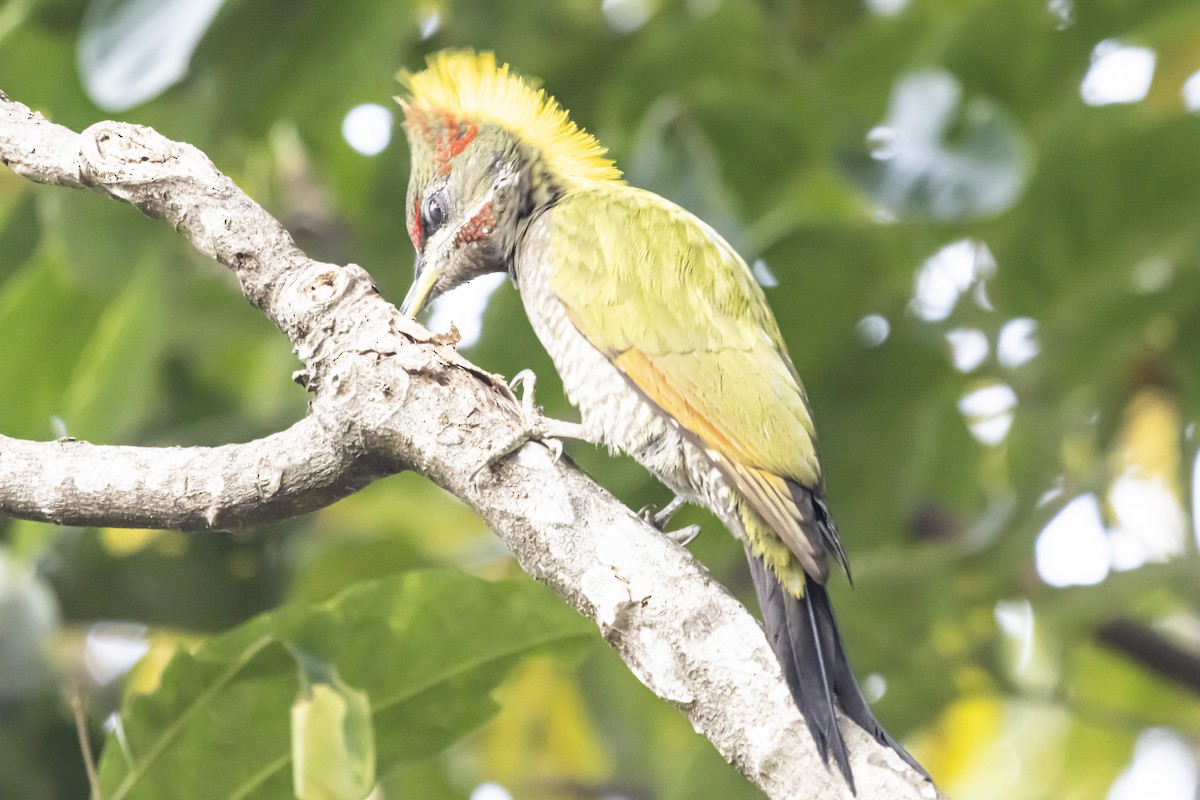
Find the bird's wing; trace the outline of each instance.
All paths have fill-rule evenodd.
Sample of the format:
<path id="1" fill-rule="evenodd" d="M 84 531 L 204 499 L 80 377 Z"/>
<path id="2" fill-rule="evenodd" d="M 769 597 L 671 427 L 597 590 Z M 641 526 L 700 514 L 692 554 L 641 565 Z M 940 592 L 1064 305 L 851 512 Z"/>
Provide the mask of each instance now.
<path id="1" fill-rule="evenodd" d="M 649 192 L 625 187 L 570 194 L 551 209 L 551 289 L 563 302 L 574 325 L 595 347 L 604 352 L 642 395 L 683 428 L 815 578 L 823 581 L 827 574 L 825 551 L 833 552 L 844 564 L 844 555 L 821 501 L 821 479 L 813 424 L 802 387 L 784 347 L 778 327 L 749 268 L 717 233 L 690 213 Z"/>

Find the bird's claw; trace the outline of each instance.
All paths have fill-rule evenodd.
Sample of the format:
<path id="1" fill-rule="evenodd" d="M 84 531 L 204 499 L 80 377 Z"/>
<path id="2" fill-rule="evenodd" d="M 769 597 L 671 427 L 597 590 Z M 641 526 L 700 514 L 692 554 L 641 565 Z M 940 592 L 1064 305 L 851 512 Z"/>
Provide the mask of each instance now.
<path id="1" fill-rule="evenodd" d="M 472 481 L 478 486 L 482 476 L 501 460 L 517 450 L 530 441 L 539 441 L 550 451 L 553 463 L 558 463 L 564 452 L 563 438 L 586 439 L 582 425 L 548 418 L 544 416 L 535 401 L 536 377 L 532 370 L 526 369 L 517 373 L 508 384 L 514 395 L 521 389 L 520 405 L 521 430 L 502 445 L 496 448 L 473 473 Z"/>
<path id="2" fill-rule="evenodd" d="M 649 504 L 641 508 L 637 513 L 638 517 L 661 532 L 671 540 L 682 546 L 686 546 L 698 536 L 701 530 L 698 524 L 689 525 L 674 531 L 665 531 L 665 526 L 677 510 L 686 502 L 682 496 L 677 496 L 660 510 L 653 504 Z"/>
<path id="3" fill-rule="evenodd" d="M 558 438 L 547 438 L 537 437 L 550 451 L 552 455 L 552 463 L 557 463 L 562 457 L 564 450 L 564 445 L 562 440 Z"/>
<path id="4" fill-rule="evenodd" d="M 574 424 L 547 419 L 536 404 L 535 395 L 536 375 L 531 369 L 523 369 L 516 374 L 509 383 L 510 390 L 516 393 L 517 389 L 521 388 L 521 411 L 523 431 L 526 436 L 525 441 L 536 440 L 541 441 L 552 453 L 552 463 L 556 463 L 562 457 L 564 446 L 560 436 L 564 435 L 561 428 L 552 429 L 555 425 L 570 426 Z"/>
<path id="5" fill-rule="evenodd" d="M 521 389 L 520 403 L 523 421 L 528 427 L 540 414 L 535 403 L 535 394 L 536 376 L 531 369 L 523 369 L 513 376 L 508 385 L 510 391 L 516 396 L 518 389 Z"/>
<path id="6" fill-rule="evenodd" d="M 698 524 L 692 524 L 673 531 L 664 531 L 664 534 L 670 539 L 681 546 L 687 547 L 701 532 L 701 526 Z"/>

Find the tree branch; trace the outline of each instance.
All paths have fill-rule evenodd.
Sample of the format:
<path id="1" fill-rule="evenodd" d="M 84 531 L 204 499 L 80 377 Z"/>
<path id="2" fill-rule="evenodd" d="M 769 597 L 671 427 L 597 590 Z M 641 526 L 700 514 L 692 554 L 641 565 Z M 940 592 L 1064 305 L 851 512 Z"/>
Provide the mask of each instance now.
<path id="1" fill-rule="evenodd" d="M 97 123 L 78 136 L 0 95 L 0 160 L 32 181 L 97 190 L 168 222 L 197 248 L 233 270 L 246 297 L 288 336 L 305 368 L 298 377 L 315 396 L 310 416 L 287 431 L 248 444 L 186 449 L 99 447 L 79 442 L 30 443 L 0 438 L 0 510 L 27 518 L 70 524 L 149 525 L 190 529 L 236 527 L 281 519 L 325 505 L 381 476 L 406 468 L 419 471 L 475 508 L 512 550 L 524 569 L 593 621 L 634 673 L 654 692 L 678 706 L 719 751 L 771 797 L 846 798 L 850 794 L 840 777 L 822 765 L 756 620 L 682 549 L 654 531 L 584 475 L 533 442 L 479 481 L 471 480 L 483 455 L 518 431 L 519 412 L 508 388 L 380 298 L 366 272 L 355 265 L 339 266 L 312 261 L 296 248 L 287 232 L 193 147 L 166 139 L 150 129 L 114 122 Z M 854 724 L 842 721 L 861 798 L 935 798 L 940 794 Z"/>
<path id="2" fill-rule="evenodd" d="M 1158 675 L 1200 694 L 1200 654 L 1182 647 L 1143 622 L 1129 617 L 1118 617 L 1101 623 L 1095 631 L 1096 640 Z"/>
<path id="3" fill-rule="evenodd" d="M 354 457 L 344 442 L 331 441 L 315 416 L 310 416 L 283 432 L 253 442 L 209 448 L 171 448 L 99 446 L 71 439 L 48 442 L 30 442 L 0 436 L 0 511 L 18 518 L 61 524 L 171 529 L 185 531 L 208 529 L 234 530 L 293 517 L 326 506 L 368 484 L 383 472 Z"/>

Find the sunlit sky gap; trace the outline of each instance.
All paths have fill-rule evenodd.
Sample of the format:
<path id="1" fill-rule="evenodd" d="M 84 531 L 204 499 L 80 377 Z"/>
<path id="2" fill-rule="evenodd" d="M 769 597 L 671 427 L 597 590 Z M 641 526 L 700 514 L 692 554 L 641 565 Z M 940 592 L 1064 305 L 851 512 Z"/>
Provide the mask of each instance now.
<path id="1" fill-rule="evenodd" d="M 470 794 L 470 800 L 513 800 L 511 793 L 498 783 L 490 782 L 485 782 L 475 787 Z"/>
<path id="2" fill-rule="evenodd" d="M 1107 795 L 1107 800 L 1195 800 L 1198 788 L 1196 763 L 1190 745 L 1173 732 L 1159 727 L 1144 730 L 1138 737 L 1132 761 L 1116 780 Z"/>
<path id="3" fill-rule="evenodd" d="M 491 296 L 507 278 L 507 273 L 494 273 L 479 277 L 435 300 L 432 309 L 427 325 L 432 331 L 441 332 L 448 330 L 452 323 L 456 326 L 461 337 L 459 347 L 469 347 L 478 341 L 482 333 L 483 316 Z"/>
<path id="4" fill-rule="evenodd" d="M 1156 53 L 1151 49 L 1123 44 L 1114 38 L 1098 43 L 1092 51 L 1091 65 L 1082 82 L 1080 90 L 1082 99 L 1086 104 L 1095 106 L 1124 103 L 1133 103 L 1141 101 L 1149 91 L 1156 63 Z"/>
<path id="5" fill-rule="evenodd" d="M 370 103 L 356 106 L 345 115 L 342 126 L 342 134 L 344 139 L 351 148 L 363 155 L 374 156 L 383 151 L 391 141 L 394 119 L 391 110 L 379 104 Z"/>

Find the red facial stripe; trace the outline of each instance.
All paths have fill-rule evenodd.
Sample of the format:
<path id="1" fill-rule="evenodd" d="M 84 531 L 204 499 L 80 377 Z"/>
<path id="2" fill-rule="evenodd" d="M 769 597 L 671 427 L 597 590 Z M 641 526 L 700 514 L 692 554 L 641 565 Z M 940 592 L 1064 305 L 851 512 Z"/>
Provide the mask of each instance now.
<path id="1" fill-rule="evenodd" d="M 464 225 L 459 229 L 455 237 L 454 244 L 455 248 L 483 239 L 491 235 L 494 230 L 496 222 L 496 217 L 491 203 L 487 203 Z"/>
<path id="2" fill-rule="evenodd" d="M 435 161 L 438 165 L 438 172 L 443 175 L 449 173 L 451 168 L 451 159 L 459 155 L 475 137 L 477 133 L 477 128 L 475 124 L 458 121 L 451 115 L 447 113 L 443 118 L 445 130 L 439 138 L 439 142 L 434 155 Z"/>
<path id="3" fill-rule="evenodd" d="M 413 206 L 413 213 L 412 222 L 409 231 L 410 238 L 416 250 L 421 251 L 423 244 L 423 230 L 420 206 L 420 197 L 414 199 Z"/>

